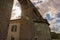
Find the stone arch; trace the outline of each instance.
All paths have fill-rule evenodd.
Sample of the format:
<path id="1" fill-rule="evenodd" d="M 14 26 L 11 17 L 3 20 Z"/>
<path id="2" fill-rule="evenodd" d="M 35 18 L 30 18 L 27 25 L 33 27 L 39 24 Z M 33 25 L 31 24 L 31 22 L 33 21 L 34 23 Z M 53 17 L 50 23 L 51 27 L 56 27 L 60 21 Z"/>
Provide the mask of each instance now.
<path id="1" fill-rule="evenodd" d="M 0 14 L 1 16 L 0 16 L 0 35 L 1 37 L 0 37 L 0 40 L 6 40 L 7 39 L 7 33 L 8 33 L 9 26 L 8 25 L 9 25 L 10 17 L 11 16 L 11 10 L 12 10 L 13 2 L 14 0 L 2 0 L 0 1 Z M 23 27 L 23 30 L 21 30 L 21 34 L 20 35 L 22 34 L 22 37 L 20 36 L 20 40 L 31 40 L 33 38 L 34 35 L 33 34 L 34 34 L 34 27 L 33 27 L 32 19 L 30 15 L 33 13 L 32 10 L 29 8 L 29 4 L 30 4 L 28 0 L 18 0 L 20 3 L 21 4 L 22 16 L 24 16 L 27 13 L 30 19 L 32 20 L 29 22 L 26 20 L 25 16 L 24 19 L 23 18 L 21 19 L 22 22 L 20 23 L 23 24 L 23 26 L 21 25 Z M 26 25 L 26 22 L 28 25 Z M 26 10 L 26 9 L 28 9 Z M 23 21 L 23 20 L 25 20 Z M 26 21 L 24 22 L 24 21 Z M 23 23 L 25 23 L 23 24 Z M 25 27 L 27 27 L 25 28 Z M 25 31 L 25 33 L 24 32 Z M 29 8 L 29 9 L 28 8 Z M 24 14 L 24 15 L 23 15 Z M 30 24 L 31 23 L 31 24 Z M 24 24 L 25 24 L 25 25 Z M 28 30 L 28 31 L 27 31 Z"/>
<path id="2" fill-rule="evenodd" d="M 21 6 L 22 14 L 21 13 L 22 17 L 21 20 L 20 24 L 21 22 L 20 33 L 20 40 L 33 40 L 34 38 L 35 27 L 33 22 L 33 18 L 37 17 L 36 16 L 32 16 L 33 12 L 34 14 L 33 10 L 34 6 L 30 5 L 31 4 L 30 0 L 17 0 L 20 2 Z M 7 35 L 9 27 L 8 24 L 9 26 L 9 22 L 12 8 L 13 2 L 13 0 L 1 0 L 0 3 L 0 40 L 6 40 L 7 39 Z M 43 20 L 42 19 L 39 14 L 38 18 L 39 16 L 44 23 L 46 22 Z M 38 19 L 38 21 L 39 21 L 39 20 Z M 44 40 L 45 40 L 45 39 L 44 38 Z"/>

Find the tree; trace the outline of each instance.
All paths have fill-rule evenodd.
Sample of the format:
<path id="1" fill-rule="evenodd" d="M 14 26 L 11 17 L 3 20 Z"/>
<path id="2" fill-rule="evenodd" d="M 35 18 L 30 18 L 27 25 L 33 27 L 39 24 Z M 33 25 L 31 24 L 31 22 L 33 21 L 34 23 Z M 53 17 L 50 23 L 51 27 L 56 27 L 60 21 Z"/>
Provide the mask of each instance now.
<path id="1" fill-rule="evenodd" d="M 51 38 L 54 39 L 59 39 L 58 35 L 54 32 L 51 32 Z"/>

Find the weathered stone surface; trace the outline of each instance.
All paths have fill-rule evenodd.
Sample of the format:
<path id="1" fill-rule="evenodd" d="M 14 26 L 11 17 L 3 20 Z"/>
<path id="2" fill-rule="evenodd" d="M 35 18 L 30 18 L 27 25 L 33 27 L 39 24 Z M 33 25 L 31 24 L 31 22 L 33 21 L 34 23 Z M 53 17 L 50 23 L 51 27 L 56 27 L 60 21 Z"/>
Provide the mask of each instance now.
<path id="1" fill-rule="evenodd" d="M 19 40 L 20 36 L 19 38 L 20 34 L 20 19 L 15 19 L 17 20 L 11 20 L 9 26 L 8 33 L 7 40 L 11 40 L 12 39 L 13 40 L 12 38 L 13 36 L 14 40 L 15 40 Z M 15 29 L 16 29 L 16 31 L 12 31 L 12 28 L 14 30 Z M 12 27 L 15 26 L 17 27 L 15 28 Z"/>
<path id="2" fill-rule="evenodd" d="M 36 30 L 36 26 L 35 26 L 33 21 L 42 21 L 40 24 L 41 27 L 43 27 L 41 28 L 42 29 L 41 32 L 38 33 L 39 35 L 37 35 L 39 37 L 37 38 L 38 40 L 50 40 L 51 38 L 50 38 L 50 31 L 49 31 L 48 23 L 47 22 L 44 22 L 45 20 L 43 20 L 42 16 L 40 14 L 34 6 L 34 5 L 30 2 L 30 0 L 19 0 L 20 3 L 21 3 L 22 15 L 21 16 L 20 40 L 35 40 L 34 36 L 35 37 L 35 34 L 38 31 Z M 45 29 L 45 26 L 46 26 L 46 28 L 48 28 L 48 29 Z M 42 35 L 40 35 L 39 33 L 41 33 Z M 45 34 L 43 35 L 43 34 Z"/>
<path id="3" fill-rule="evenodd" d="M 35 27 L 33 22 L 33 18 L 36 18 L 31 14 L 35 13 L 33 12 L 33 8 L 30 8 L 30 5 L 28 1 L 29 1 L 31 0 L 19 0 L 19 1 L 21 4 L 22 13 L 21 17 L 21 21 L 20 34 L 20 40 L 33 40 L 34 38 L 35 33 L 34 35 L 35 32 Z M 32 2 L 30 2 L 30 3 L 31 3 Z"/>
<path id="4" fill-rule="evenodd" d="M 10 16 L 12 8 L 13 0 L 0 0 L 0 40 L 6 40 L 7 36 L 8 29 L 9 19 L 10 21 Z"/>

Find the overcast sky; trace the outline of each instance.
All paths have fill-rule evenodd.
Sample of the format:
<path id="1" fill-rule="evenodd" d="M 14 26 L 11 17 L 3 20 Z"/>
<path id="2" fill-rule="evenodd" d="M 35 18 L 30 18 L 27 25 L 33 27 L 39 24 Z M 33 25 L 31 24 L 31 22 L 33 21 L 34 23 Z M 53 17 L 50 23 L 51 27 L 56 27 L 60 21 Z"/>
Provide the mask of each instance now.
<path id="1" fill-rule="evenodd" d="M 50 26 L 48 27 L 50 27 L 52 31 L 59 33 L 60 33 L 60 0 L 31 0 L 31 1 L 41 14 L 43 17 L 43 18 L 47 19 L 50 24 Z M 16 0 L 14 2 L 14 4 L 12 10 L 11 20 L 12 19 L 16 19 L 20 18 L 21 14 L 21 10 L 19 2 Z M 43 16 L 43 14 L 44 14 L 44 15 Z"/>

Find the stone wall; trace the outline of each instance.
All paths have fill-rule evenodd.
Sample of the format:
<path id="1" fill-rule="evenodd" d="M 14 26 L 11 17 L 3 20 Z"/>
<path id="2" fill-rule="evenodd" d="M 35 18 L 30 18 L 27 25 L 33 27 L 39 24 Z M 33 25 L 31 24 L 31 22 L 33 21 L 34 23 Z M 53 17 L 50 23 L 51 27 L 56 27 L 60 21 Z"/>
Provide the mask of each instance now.
<path id="1" fill-rule="evenodd" d="M 10 26 L 8 26 L 10 18 L 11 10 L 12 10 L 13 0 L 0 0 L 0 40 L 6 40 L 7 36 L 8 28 Z"/>
<path id="2" fill-rule="evenodd" d="M 13 36 L 14 40 L 19 40 L 20 30 L 20 19 L 15 19 L 17 20 L 12 20 L 10 21 L 8 33 L 7 40 L 11 40 Z M 13 24 L 14 25 L 16 25 L 16 31 L 12 31 Z"/>

